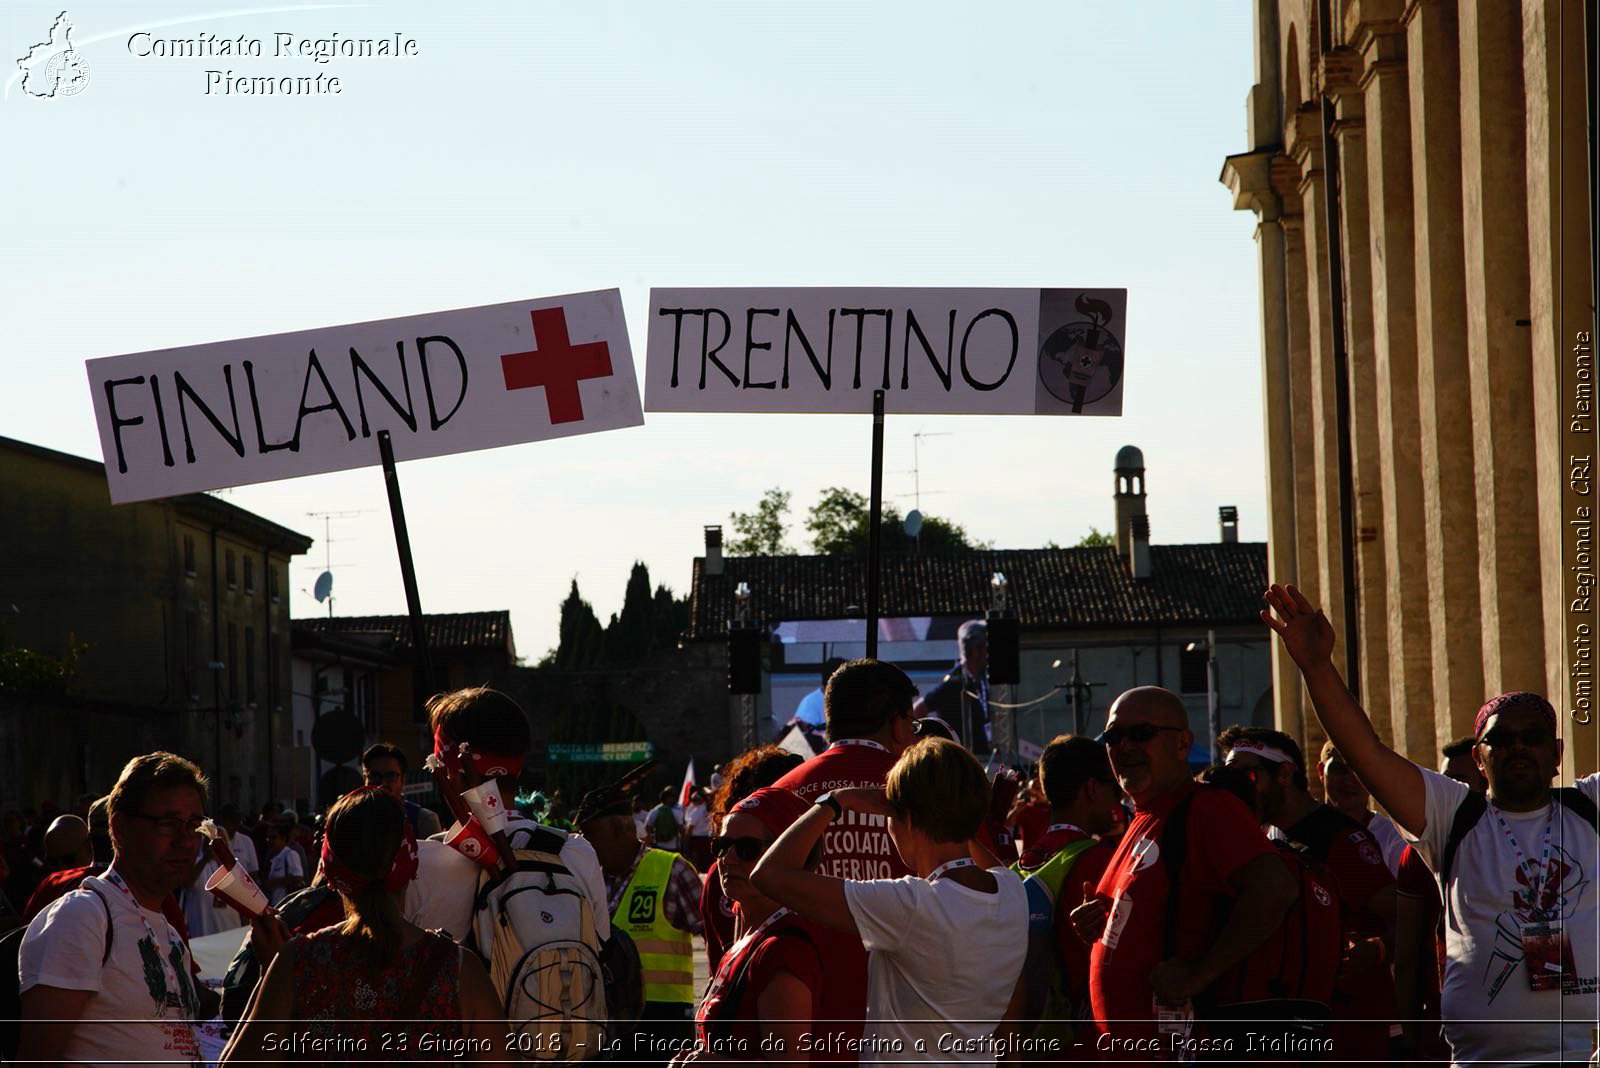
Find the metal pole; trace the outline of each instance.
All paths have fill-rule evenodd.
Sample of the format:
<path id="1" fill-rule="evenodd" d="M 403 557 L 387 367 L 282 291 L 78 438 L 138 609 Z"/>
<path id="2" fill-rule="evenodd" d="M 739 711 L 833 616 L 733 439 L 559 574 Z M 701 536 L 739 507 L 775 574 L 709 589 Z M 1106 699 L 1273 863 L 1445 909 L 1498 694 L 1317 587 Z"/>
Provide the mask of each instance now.
<path id="1" fill-rule="evenodd" d="M 879 584 L 880 571 L 884 406 L 885 391 L 875 390 L 873 396 L 872 458 L 868 543 L 867 584 L 866 657 L 875 659 L 878 654 Z"/>
<path id="2" fill-rule="evenodd" d="M 1346 653 L 1346 681 L 1352 695 L 1360 699 L 1360 688 L 1355 547 L 1355 512 L 1350 417 L 1350 375 L 1345 335 L 1342 263 L 1340 164 L 1338 147 L 1332 128 L 1337 118 L 1332 96 L 1324 91 L 1321 102 L 1324 175 L 1324 203 L 1327 238 L 1331 343 L 1334 367 L 1334 389 L 1340 519 L 1340 544 L 1343 579 L 1344 646 Z M 1333 49 L 1328 0 L 1320 0 L 1319 21 L 1320 52 L 1325 62 Z"/>
<path id="3" fill-rule="evenodd" d="M 1082 698 L 1084 685 L 1079 672 L 1079 658 L 1076 648 L 1071 655 L 1072 674 L 1069 684 L 1071 691 L 1071 701 L 1073 717 L 1073 735 L 1082 735 L 1085 729 Z"/>
<path id="4" fill-rule="evenodd" d="M 1222 730 L 1218 670 L 1215 635 L 1214 630 L 1208 630 L 1207 637 L 1208 661 L 1207 665 L 1208 675 L 1208 718 L 1210 738 L 1210 755 L 1213 763 L 1217 763 L 1217 740 Z"/>
<path id="5" fill-rule="evenodd" d="M 431 666 L 416 577 L 390 435 L 387 430 L 380 430 L 377 435 L 410 620 L 413 650 L 413 716 L 419 716 L 422 704 L 432 695 Z"/>

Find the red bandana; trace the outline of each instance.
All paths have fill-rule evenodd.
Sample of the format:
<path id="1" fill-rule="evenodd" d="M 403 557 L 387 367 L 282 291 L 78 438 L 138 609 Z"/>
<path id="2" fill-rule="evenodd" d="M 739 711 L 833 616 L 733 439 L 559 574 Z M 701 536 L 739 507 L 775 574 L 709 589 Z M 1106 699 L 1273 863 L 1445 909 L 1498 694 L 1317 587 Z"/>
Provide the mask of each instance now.
<path id="1" fill-rule="evenodd" d="M 525 757 L 519 754 L 498 753 L 469 749 L 469 757 L 472 762 L 472 768 L 479 777 L 486 780 L 506 776 L 518 776 L 523 768 Z M 458 745 L 450 743 L 440 728 L 436 728 L 434 735 L 434 752 L 444 764 L 452 776 L 459 776 L 463 766 Z"/>
<path id="2" fill-rule="evenodd" d="M 408 821 L 402 819 L 402 839 L 396 851 L 389 871 L 383 882 L 384 889 L 392 893 L 402 892 L 416 876 L 418 868 L 417 842 Z M 335 889 L 344 895 L 355 895 L 368 888 L 373 880 L 354 872 L 339 859 L 332 849 L 330 836 L 324 835 L 321 851 L 321 865 L 328 882 Z M 371 785 L 351 793 L 382 789 Z"/>

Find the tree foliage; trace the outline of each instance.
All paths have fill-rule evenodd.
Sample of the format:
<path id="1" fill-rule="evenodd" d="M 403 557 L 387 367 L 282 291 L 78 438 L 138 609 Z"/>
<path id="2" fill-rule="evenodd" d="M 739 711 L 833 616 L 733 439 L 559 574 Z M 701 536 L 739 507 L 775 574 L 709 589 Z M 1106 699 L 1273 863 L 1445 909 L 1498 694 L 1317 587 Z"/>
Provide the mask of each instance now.
<path id="1" fill-rule="evenodd" d="M 775 487 L 766 491 L 752 513 L 733 512 L 729 517 L 735 536 L 727 545 L 730 555 L 791 555 L 794 551 L 785 545 L 786 524 L 785 517 L 790 507 L 791 493 Z"/>
<path id="2" fill-rule="evenodd" d="M 77 659 L 89 648 L 88 644 L 69 639 L 68 652 L 62 657 L 54 657 L 25 648 L 0 650 L 0 692 L 25 693 L 64 693 L 76 672 Z"/>
<path id="3" fill-rule="evenodd" d="M 1110 533 L 1099 530 L 1096 526 L 1091 525 L 1088 533 L 1081 538 L 1075 545 L 1080 548 L 1115 546 L 1115 537 Z"/>
<path id="4" fill-rule="evenodd" d="M 827 555 L 863 555 L 868 551 L 870 502 L 864 495 L 835 485 L 826 489 L 808 514 L 806 524 L 815 553 Z M 991 548 L 990 544 L 973 540 L 960 524 L 925 514 L 918 537 L 905 534 L 904 520 L 896 505 L 886 502 L 881 511 L 880 538 L 884 554 L 911 553 L 937 554 Z"/>
<path id="5" fill-rule="evenodd" d="M 537 666 L 562 670 L 578 670 L 607 666 L 627 666 L 640 663 L 661 650 L 675 647 L 680 634 L 688 627 L 688 598 L 676 598 L 666 586 L 657 586 L 652 594 L 648 568 L 641 562 L 636 562 L 629 576 L 622 607 L 603 628 L 591 605 L 582 596 L 574 578 L 568 596 L 560 607 L 559 646 Z"/>

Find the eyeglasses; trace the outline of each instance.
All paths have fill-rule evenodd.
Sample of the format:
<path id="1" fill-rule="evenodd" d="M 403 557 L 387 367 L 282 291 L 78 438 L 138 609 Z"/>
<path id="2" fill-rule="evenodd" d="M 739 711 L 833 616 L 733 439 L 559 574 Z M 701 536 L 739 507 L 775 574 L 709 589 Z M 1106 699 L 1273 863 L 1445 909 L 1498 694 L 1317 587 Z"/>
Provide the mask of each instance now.
<path id="1" fill-rule="evenodd" d="M 741 859 L 747 861 L 755 861 L 761 857 L 768 844 L 757 838 L 749 836 L 730 837 L 726 836 L 712 837 L 710 842 L 712 854 L 715 858 L 721 858 L 731 850 Z"/>
<path id="2" fill-rule="evenodd" d="M 366 777 L 367 783 L 372 785 L 394 781 L 399 781 L 403 779 L 403 773 L 398 771 L 382 772 L 367 772 Z"/>
<path id="3" fill-rule="evenodd" d="M 1520 740 L 1523 745 L 1531 748 L 1548 744 L 1551 739 L 1551 735 L 1547 728 L 1540 726 L 1529 727 L 1519 731 L 1510 728 L 1497 726 L 1484 734 L 1479 741 L 1494 748 L 1508 748 Z"/>
<path id="4" fill-rule="evenodd" d="M 1140 723 L 1129 727 L 1113 726 L 1102 732 L 1102 741 L 1109 747 L 1119 746 L 1124 739 L 1139 744 L 1144 744 L 1153 739 L 1158 733 L 1168 731 L 1180 732 L 1186 728 L 1144 723 Z"/>
<path id="5" fill-rule="evenodd" d="M 158 817 L 140 813 L 131 813 L 132 817 L 153 823 L 159 836 L 169 838 L 199 836 L 203 820 L 199 818 L 186 821 L 177 817 Z"/>

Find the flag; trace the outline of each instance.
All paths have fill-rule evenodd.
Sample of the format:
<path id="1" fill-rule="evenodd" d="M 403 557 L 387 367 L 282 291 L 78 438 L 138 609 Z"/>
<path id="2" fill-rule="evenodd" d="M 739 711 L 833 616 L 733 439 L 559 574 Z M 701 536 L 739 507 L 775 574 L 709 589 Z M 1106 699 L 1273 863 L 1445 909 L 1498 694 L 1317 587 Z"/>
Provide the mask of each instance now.
<path id="1" fill-rule="evenodd" d="M 690 802 L 691 794 L 696 785 L 693 760 L 692 756 L 688 763 L 678 802 L 679 807 L 686 807 Z"/>

